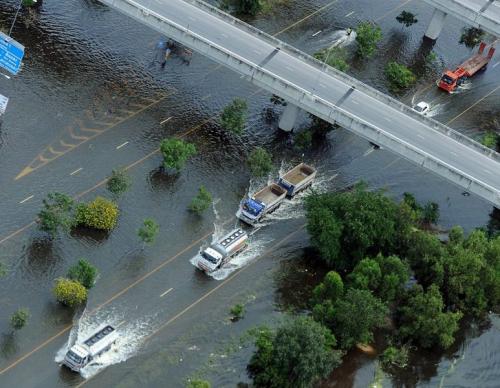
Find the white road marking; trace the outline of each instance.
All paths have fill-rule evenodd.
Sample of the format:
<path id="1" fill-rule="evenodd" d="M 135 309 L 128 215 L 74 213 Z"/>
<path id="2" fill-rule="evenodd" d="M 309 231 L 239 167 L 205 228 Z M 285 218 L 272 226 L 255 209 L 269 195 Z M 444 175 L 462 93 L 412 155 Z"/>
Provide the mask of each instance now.
<path id="1" fill-rule="evenodd" d="M 327 88 L 327 86 L 321 83 L 319 85 L 324 88 Z"/>
<path id="2" fill-rule="evenodd" d="M 169 117 L 161 122 L 160 121 L 160 125 L 162 125 L 172 119 L 172 116 Z"/>
<path id="3" fill-rule="evenodd" d="M 491 67 L 493 68 L 498 67 L 496 66 L 500 65 L 500 61 L 496 63 Z"/>
<path id="4" fill-rule="evenodd" d="M 76 174 L 82 170 L 84 169 L 82 168 L 78 168 L 78 169 L 70 173 L 70 176 L 72 176 Z"/>
<path id="5" fill-rule="evenodd" d="M 32 195 L 28 197 L 19 202 L 21 204 L 22 204 L 31 199 L 35 196 L 33 195 Z"/>
<path id="6" fill-rule="evenodd" d="M 253 49 L 253 52 L 260 55 L 262 53 L 260 51 Z"/>
<path id="7" fill-rule="evenodd" d="M 393 122 L 391 121 L 393 120 L 387 117 L 383 117 L 383 119 L 389 122 Z"/>
<path id="8" fill-rule="evenodd" d="M 360 103 L 355 100 L 351 99 L 351 102 L 356 105 L 360 105 L 358 104 Z"/>
<path id="9" fill-rule="evenodd" d="M 318 31 L 312 35 L 312 37 L 316 37 L 318 35 L 323 31 L 321 30 Z"/>
<path id="10" fill-rule="evenodd" d="M 424 140 L 426 139 L 421 135 L 416 134 L 418 135 L 416 136 Z"/>
<path id="11" fill-rule="evenodd" d="M 291 67 L 287 66 L 284 67 L 290 71 L 294 71 L 293 70 Z"/>
<path id="12" fill-rule="evenodd" d="M 173 290 L 173 288 L 171 288 L 169 289 L 160 295 L 160 298 L 164 296 Z"/>
<path id="13" fill-rule="evenodd" d="M 127 140 L 126 142 L 125 142 L 122 144 L 116 147 L 116 149 L 119 149 L 123 147 L 129 143 Z"/>
<path id="14" fill-rule="evenodd" d="M 197 19 L 191 16 L 189 16 L 189 19 L 193 21 L 196 21 Z"/>
<path id="15" fill-rule="evenodd" d="M 491 174 L 491 171 L 488 170 L 483 168 L 483 172 L 484 171 L 489 174 Z"/>
<path id="16" fill-rule="evenodd" d="M 354 11 L 351 12 L 344 16 L 347 17 L 348 17 L 354 14 L 356 12 Z"/>
<path id="17" fill-rule="evenodd" d="M 455 156 L 459 156 L 458 155 L 456 152 L 452 151 L 450 151 L 451 154 Z"/>

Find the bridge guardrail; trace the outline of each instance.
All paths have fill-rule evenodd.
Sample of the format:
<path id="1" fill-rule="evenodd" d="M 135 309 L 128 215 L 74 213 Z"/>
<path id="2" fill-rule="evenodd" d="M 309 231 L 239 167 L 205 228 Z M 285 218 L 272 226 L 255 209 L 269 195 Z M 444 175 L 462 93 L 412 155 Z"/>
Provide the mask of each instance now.
<path id="1" fill-rule="evenodd" d="M 458 185 L 479 195 L 488 200 L 496 206 L 500 206 L 500 191 L 489 185 L 467 174 L 410 144 L 346 111 L 279 76 L 236 54 L 192 31 L 146 8 L 132 0 L 101 0 L 101 2 L 113 5 L 137 20 L 143 21 L 145 17 L 153 16 L 159 26 L 149 23 L 149 25 L 196 50 L 203 53 L 220 63 L 227 65 L 252 78 L 253 82 L 272 90 L 286 92 L 288 100 L 298 105 L 306 106 L 318 116 L 330 121 L 337 121 L 368 139 L 373 139 L 383 145 L 390 143 L 394 151 L 405 157 L 430 169 L 429 164 L 435 166 L 434 171 L 441 169 L 445 171 L 442 175 Z M 356 124 L 367 131 L 365 135 L 356 129 Z M 129 9 L 114 5 L 119 3 L 128 5 Z M 278 88 L 271 86 L 277 83 L 281 84 Z M 464 179 L 467 184 L 462 183 Z M 378 140 L 374 138 L 378 136 Z"/>
<path id="2" fill-rule="evenodd" d="M 374 98 L 382 100 L 392 107 L 397 109 L 411 117 L 417 121 L 423 122 L 436 131 L 441 133 L 463 144 L 473 148 L 477 151 L 497 161 L 500 161 L 500 154 L 465 135 L 435 120 L 417 113 L 412 108 L 345 73 L 331 67 L 311 56 L 284 42 L 271 35 L 264 32 L 240 20 L 201 0 L 182 0 L 185 2 L 191 4 L 208 12 L 259 37 L 275 47 L 279 47 L 290 55 L 296 56 L 310 65 L 321 71 L 341 79 L 350 86 L 355 86 L 357 89 Z"/>

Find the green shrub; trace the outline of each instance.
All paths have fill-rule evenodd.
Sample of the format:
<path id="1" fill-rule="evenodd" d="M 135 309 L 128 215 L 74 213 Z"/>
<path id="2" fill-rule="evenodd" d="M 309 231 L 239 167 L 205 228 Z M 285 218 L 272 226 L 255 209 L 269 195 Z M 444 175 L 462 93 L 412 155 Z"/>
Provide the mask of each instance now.
<path id="1" fill-rule="evenodd" d="M 396 90 L 400 90 L 408 88 L 416 82 L 416 76 L 405 66 L 401 64 L 394 62 L 390 62 L 385 69 L 385 73 L 387 78 L 390 83 L 392 89 Z"/>
<path id="2" fill-rule="evenodd" d="M 246 101 L 240 98 L 235 98 L 232 103 L 225 107 L 221 115 L 221 124 L 224 129 L 239 135 L 242 134 L 245 128 L 246 118 L 248 107 Z"/>
<path id="3" fill-rule="evenodd" d="M 90 263 L 84 259 L 80 259 L 77 264 L 69 268 L 67 275 L 69 279 L 76 281 L 83 285 L 85 288 L 90 289 L 95 283 L 96 278 L 98 274 L 97 268 Z"/>
<path id="4" fill-rule="evenodd" d="M 56 284 L 53 290 L 54 295 L 59 302 L 70 307 L 74 307 L 83 303 L 87 300 L 87 289 L 83 285 L 76 281 L 64 278 L 56 278 Z"/>
<path id="5" fill-rule="evenodd" d="M 272 162 L 270 154 L 264 149 L 260 147 L 256 147 L 250 154 L 247 162 L 250 169 L 251 173 L 254 177 L 262 177 L 268 175 L 272 168 Z"/>
<path id="6" fill-rule="evenodd" d="M 131 184 L 131 178 L 124 169 L 113 169 L 111 175 L 108 179 L 107 184 L 107 190 L 116 196 L 119 196 L 125 192 L 130 188 Z"/>
<path id="7" fill-rule="evenodd" d="M 193 198 L 189 206 L 189 210 L 199 215 L 201 215 L 204 211 L 208 209 L 212 203 L 212 197 L 210 193 L 202 184 L 199 189 L 197 196 Z"/>
<path id="8" fill-rule="evenodd" d="M 145 244 L 152 244 L 155 240 L 157 234 L 158 234 L 160 226 L 154 219 L 149 218 L 144 220 L 143 225 L 137 232 L 138 236 L 143 243 L 142 249 L 144 249 Z"/>
<path id="9" fill-rule="evenodd" d="M 338 47 L 329 48 L 323 49 L 315 53 L 314 57 L 319 60 L 326 63 L 326 64 L 343 72 L 345 72 L 350 68 L 346 60 L 347 55 L 345 49 Z"/>
<path id="10" fill-rule="evenodd" d="M 362 22 L 357 26 L 356 31 L 356 40 L 358 44 L 357 53 L 362 57 L 367 58 L 372 56 L 376 50 L 377 44 L 382 38 L 382 33 L 380 27 L 369 22 Z"/>
<path id="11" fill-rule="evenodd" d="M 418 22 L 418 20 L 413 13 L 406 11 L 402 11 L 396 18 L 396 19 L 399 23 L 403 24 L 407 27 L 408 27 Z"/>
<path id="12" fill-rule="evenodd" d="M 27 324 L 30 314 L 29 315 L 29 310 L 24 308 L 21 308 L 14 312 L 11 317 L 10 320 L 11 327 L 16 330 L 18 330 L 22 328 Z"/>
<path id="13" fill-rule="evenodd" d="M 237 304 L 233 306 L 230 311 L 233 320 L 238 320 L 242 318 L 243 318 L 245 312 L 244 310 L 244 306 L 241 304 Z"/>
<path id="14" fill-rule="evenodd" d="M 492 131 L 487 131 L 483 136 L 481 140 L 481 143 L 485 146 L 489 148 L 495 149 L 500 142 L 500 136 L 496 134 L 496 133 Z"/>
<path id="15" fill-rule="evenodd" d="M 116 225 L 119 214 L 118 206 L 113 202 L 102 197 L 97 197 L 95 200 L 87 204 L 82 203 L 77 205 L 76 212 L 76 220 L 77 224 L 100 230 L 104 230 L 108 231 L 113 229 Z"/>
<path id="16" fill-rule="evenodd" d="M 39 229 L 48 233 L 52 238 L 56 236 L 59 230 L 69 231 L 74 224 L 73 213 L 74 202 L 72 198 L 62 193 L 55 192 L 48 194 L 46 199 L 43 200 L 43 209 L 38 214 L 38 225 Z"/>
<path id="17" fill-rule="evenodd" d="M 164 159 L 163 162 L 163 167 L 173 169 L 180 171 L 190 157 L 196 154 L 196 149 L 195 145 L 176 138 L 163 139 L 160 145 L 160 149 Z"/>
<path id="18" fill-rule="evenodd" d="M 381 363 L 384 369 L 390 369 L 393 367 L 401 368 L 405 368 L 408 364 L 409 354 L 409 350 L 407 346 L 403 346 L 399 348 L 393 346 L 389 346 L 383 353 L 380 358 Z"/>
<path id="19" fill-rule="evenodd" d="M 187 382 L 186 388 L 211 388 L 211 385 L 209 381 L 198 379 L 194 379 Z"/>

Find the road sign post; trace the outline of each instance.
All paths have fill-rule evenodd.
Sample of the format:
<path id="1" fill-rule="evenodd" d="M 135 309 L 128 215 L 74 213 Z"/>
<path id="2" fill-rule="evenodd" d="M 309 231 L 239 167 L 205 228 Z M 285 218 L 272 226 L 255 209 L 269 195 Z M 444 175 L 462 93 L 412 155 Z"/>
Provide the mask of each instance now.
<path id="1" fill-rule="evenodd" d="M 15 75 L 19 72 L 24 54 L 24 46 L 7 35 L 1 32 L 0 33 L 0 67 L 3 67 L 11 73 Z"/>

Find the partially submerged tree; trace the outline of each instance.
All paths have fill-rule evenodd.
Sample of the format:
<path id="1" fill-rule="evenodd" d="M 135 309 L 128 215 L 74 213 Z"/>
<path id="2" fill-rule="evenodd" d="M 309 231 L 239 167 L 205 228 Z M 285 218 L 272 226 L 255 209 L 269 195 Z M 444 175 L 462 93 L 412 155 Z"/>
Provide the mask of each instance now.
<path id="1" fill-rule="evenodd" d="M 396 62 L 389 62 L 385 69 L 385 73 L 387 78 L 390 83 L 392 89 L 397 91 L 405 89 L 413 85 L 416 81 L 416 77 L 410 69 L 403 65 Z"/>
<path id="2" fill-rule="evenodd" d="M 148 218 L 144 220 L 142 227 L 138 229 L 137 235 L 143 243 L 142 249 L 144 249 L 145 245 L 154 243 L 157 234 L 158 234 L 160 226 L 154 219 Z"/>
<path id="3" fill-rule="evenodd" d="M 396 19 L 399 23 L 403 24 L 407 27 L 408 27 L 418 22 L 418 19 L 416 19 L 416 15 L 410 12 L 406 11 L 403 10 L 396 18 Z"/>
<path id="4" fill-rule="evenodd" d="M 272 168 L 272 161 L 271 156 L 264 148 L 258 147 L 251 152 L 248 158 L 247 162 L 250 169 L 251 173 L 254 177 L 262 177 L 268 175 Z"/>
<path id="5" fill-rule="evenodd" d="M 161 152 L 163 156 L 163 166 L 168 169 L 174 169 L 179 172 L 185 164 L 189 158 L 196 154 L 196 147 L 192 144 L 176 138 L 170 138 L 162 140 L 160 147 Z"/>
<path id="6" fill-rule="evenodd" d="M 242 134 L 245 128 L 246 119 L 248 108 L 246 101 L 240 98 L 235 98 L 230 104 L 225 107 L 221 115 L 221 120 L 220 118 L 221 125 L 225 130 L 229 131 L 238 135 Z"/>
<path id="7" fill-rule="evenodd" d="M 201 215 L 204 211 L 208 209 L 212 203 L 212 197 L 209 191 L 202 185 L 200 187 L 196 197 L 193 198 L 189 206 L 189 210 L 199 215 Z"/>
<path id="8" fill-rule="evenodd" d="M 361 57 L 366 58 L 371 57 L 374 53 L 377 47 L 377 43 L 382 39 L 382 32 L 380 27 L 369 22 L 362 22 L 357 26 L 356 31 L 356 40 L 358 44 L 357 52 Z"/>
<path id="9" fill-rule="evenodd" d="M 314 54 L 314 58 L 315 58 L 327 64 L 332 67 L 337 69 L 343 72 L 345 72 L 350 68 L 346 60 L 347 56 L 346 50 L 340 47 L 331 47 L 329 48 L 323 49 L 319 51 Z"/>
<path id="10" fill-rule="evenodd" d="M 11 315 L 10 319 L 10 323 L 11 327 L 15 330 L 18 330 L 22 328 L 27 324 L 30 314 L 29 315 L 29 310 L 25 308 L 20 308 L 22 309 L 19 309 Z"/>
<path id="11" fill-rule="evenodd" d="M 124 193 L 130 188 L 131 184 L 131 179 L 129 175 L 124 168 L 118 169 L 113 169 L 111 175 L 106 183 L 107 190 L 117 197 Z"/>
<path id="12" fill-rule="evenodd" d="M 94 200 L 87 204 L 83 203 L 78 204 L 76 210 L 75 219 L 77 224 L 100 230 L 110 231 L 116 226 L 119 214 L 118 206 L 113 202 L 105 198 L 97 196 Z"/>
<path id="13" fill-rule="evenodd" d="M 266 328 L 262 329 L 257 336 L 255 344 L 256 349 L 247 368 L 256 387 L 285 388 L 305 388 L 310 387 L 320 379 L 325 378 L 334 368 L 340 364 L 340 352 L 334 350 L 335 339 L 328 329 L 308 317 L 298 317 L 287 321 L 274 332 Z"/>
<path id="14" fill-rule="evenodd" d="M 86 289 L 90 289 L 94 286 L 98 273 L 98 269 L 85 259 L 79 259 L 78 263 L 69 268 L 67 276 L 70 280 L 76 281 L 83 285 Z"/>
<path id="15" fill-rule="evenodd" d="M 53 239 L 60 230 L 69 231 L 74 224 L 73 214 L 74 202 L 72 198 L 62 193 L 55 192 L 48 194 L 46 199 L 43 200 L 43 208 L 38 215 L 38 223 L 39 229 L 48 233 Z"/>
<path id="16" fill-rule="evenodd" d="M 81 284 L 77 281 L 72 280 L 64 278 L 58 278 L 54 287 L 53 292 L 57 300 L 61 303 L 65 305 L 70 307 L 74 307 L 83 303 L 87 300 L 87 289 Z"/>
<path id="17" fill-rule="evenodd" d="M 464 45 L 469 48 L 473 48 L 478 44 L 480 43 L 484 36 L 484 31 L 481 29 L 474 27 L 470 27 L 468 28 L 464 28 L 461 36 L 460 39 L 459 43 Z"/>

